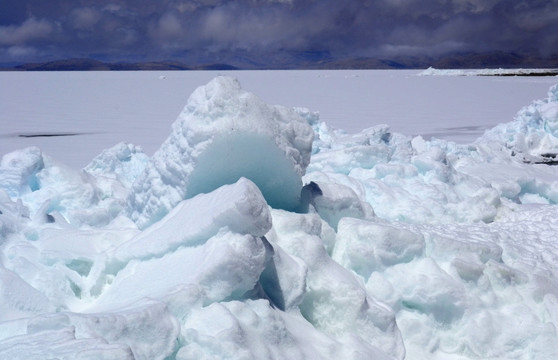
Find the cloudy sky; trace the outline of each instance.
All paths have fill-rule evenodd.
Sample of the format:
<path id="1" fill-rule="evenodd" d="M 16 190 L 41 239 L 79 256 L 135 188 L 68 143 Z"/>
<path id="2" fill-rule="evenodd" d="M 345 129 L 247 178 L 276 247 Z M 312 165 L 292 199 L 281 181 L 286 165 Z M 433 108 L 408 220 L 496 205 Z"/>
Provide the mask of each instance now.
<path id="1" fill-rule="evenodd" d="M 358 57 L 392 57 L 400 55 L 420 55 L 437 56 L 454 52 L 512 51 L 543 56 L 558 52 L 558 0 L 235 0 L 116 0 L 110 1 L 72 0 L 0 0 L 0 63 L 42 61 L 65 58 L 86 57 L 112 61 L 179 60 L 197 59 L 202 62 L 217 62 L 221 60 L 230 60 L 231 56 L 280 57 L 284 54 L 300 53 L 337 58 Z"/>

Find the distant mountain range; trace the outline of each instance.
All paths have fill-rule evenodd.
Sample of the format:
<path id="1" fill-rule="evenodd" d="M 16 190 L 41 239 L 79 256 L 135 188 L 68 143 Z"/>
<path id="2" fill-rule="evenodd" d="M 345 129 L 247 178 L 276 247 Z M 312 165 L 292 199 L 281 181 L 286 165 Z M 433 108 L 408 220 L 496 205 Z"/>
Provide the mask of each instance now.
<path id="1" fill-rule="evenodd" d="M 190 64 L 178 61 L 117 62 L 107 62 L 90 59 L 68 59 L 37 63 L 30 63 L 0 67 L 3 71 L 110 71 L 139 70 L 247 70 L 270 69 L 424 69 L 430 67 L 441 69 L 472 69 L 495 68 L 558 68 L 558 54 L 544 58 L 505 52 L 473 53 L 454 54 L 438 58 L 423 56 L 398 56 L 387 59 L 367 57 L 337 59 L 332 57 L 326 52 L 300 52 L 277 55 L 263 54 L 249 56 L 229 56 L 227 61 L 222 63 Z"/>
<path id="2" fill-rule="evenodd" d="M 179 62 L 170 61 L 166 62 L 149 62 L 127 63 L 122 62 L 112 63 L 89 59 L 67 59 L 40 63 L 29 63 L 1 69 L 4 70 L 27 71 L 117 71 L 162 70 L 236 70 L 237 68 L 233 66 L 225 64 L 210 64 L 194 66 L 189 66 Z"/>

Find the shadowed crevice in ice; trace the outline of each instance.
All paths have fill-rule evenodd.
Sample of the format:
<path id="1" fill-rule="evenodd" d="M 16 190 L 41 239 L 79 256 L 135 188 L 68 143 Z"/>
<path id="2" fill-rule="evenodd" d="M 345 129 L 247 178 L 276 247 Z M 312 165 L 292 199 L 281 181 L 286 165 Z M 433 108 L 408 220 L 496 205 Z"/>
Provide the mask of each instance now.
<path id="1" fill-rule="evenodd" d="M 298 209 L 297 209 L 299 213 L 308 213 L 310 205 L 314 203 L 314 198 L 324 195 L 318 184 L 312 181 L 304 186 L 301 191 L 300 201 L 300 205 Z"/>
<path id="2" fill-rule="evenodd" d="M 266 250 L 266 262 L 265 267 L 260 276 L 258 283 L 253 291 L 253 298 L 259 298 L 268 300 L 272 306 L 281 310 L 286 311 L 298 307 L 302 301 L 306 292 L 307 284 L 306 280 L 308 271 L 307 266 L 301 261 L 296 259 L 288 254 L 279 246 L 270 242 L 265 236 L 260 238 Z"/>

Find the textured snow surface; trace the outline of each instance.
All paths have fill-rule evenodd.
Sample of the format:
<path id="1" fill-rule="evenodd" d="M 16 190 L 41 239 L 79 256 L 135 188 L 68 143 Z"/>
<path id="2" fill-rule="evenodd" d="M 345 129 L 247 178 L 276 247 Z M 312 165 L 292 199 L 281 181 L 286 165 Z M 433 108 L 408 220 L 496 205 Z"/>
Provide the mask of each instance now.
<path id="1" fill-rule="evenodd" d="M 267 105 L 231 77 L 219 77 L 194 92 L 172 128 L 171 135 L 151 158 L 135 145 L 121 143 L 104 151 L 82 170 L 70 169 L 33 146 L 4 155 L 0 163 L 0 359 L 437 359 L 558 359 L 558 170 L 553 161 L 558 151 L 558 86 L 550 89 L 548 97 L 523 108 L 512 122 L 495 127 L 472 144 L 462 145 L 447 141 L 403 136 L 383 124 L 352 135 L 330 128 L 311 110 Z"/>

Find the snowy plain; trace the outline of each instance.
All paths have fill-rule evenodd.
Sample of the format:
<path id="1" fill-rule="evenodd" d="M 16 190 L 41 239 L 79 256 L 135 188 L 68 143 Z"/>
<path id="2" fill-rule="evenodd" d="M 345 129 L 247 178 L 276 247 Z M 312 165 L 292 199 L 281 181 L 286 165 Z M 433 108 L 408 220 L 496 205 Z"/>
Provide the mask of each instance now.
<path id="1" fill-rule="evenodd" d="M 558 87 L 556 78 L 417 76 L 416 72 L 365 71 L 291 72 L 178 73 L 2 73 L 2 127 L 0 173 L 0 358 L 19 359 L 472 359 L 558 359 L 558 153 Z"/>
<path id="2" fill-rule="evenodd" d="M 511 121 L 518 110 L 534 100 L 544 98 L 549 87 L 557 81 L 552 77 L 485 77 L 417 76 L 421 71 L 261 71 L 113 72 L 0 72 L 0 154 L 34 145 L 68 165 L 81 168 L 103 150 L 121 141 L 141 146 L 146 153 L 151 155 L 168 135 L 168 130 L 193 90 L 221 73 L 238 78 L 244 88 L 256 94 L 268 103 L 292 107 L 299 106 L 320 112 L 320 118 L 330 126 L 353 133 L 378 124 L 388 124 L 392 130 L 409 136 L 420 135 L 427 139 L 433 136 L 463 143 L 472 142 L 486 130 L 500 123 Z M 25 138 L 17 136 L 43 134 L 61 133 L 84 134 L 80 136 Z"/>

